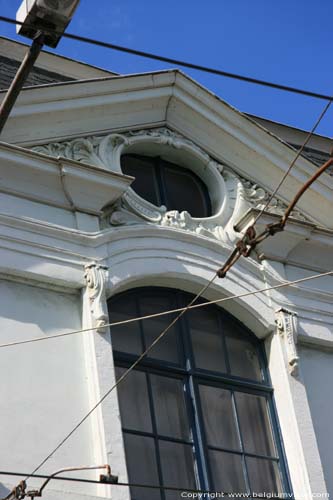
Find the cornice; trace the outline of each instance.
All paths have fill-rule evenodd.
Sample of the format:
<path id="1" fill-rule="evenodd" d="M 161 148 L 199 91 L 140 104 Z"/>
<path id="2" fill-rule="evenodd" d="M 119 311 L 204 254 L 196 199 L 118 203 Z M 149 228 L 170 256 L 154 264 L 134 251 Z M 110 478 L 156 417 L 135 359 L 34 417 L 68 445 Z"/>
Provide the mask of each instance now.
<path id="1" fill-rule="evenodd" d="M 78 211 L 99 216 L 104 205 L 115 202 L 127 188 L 134 178 L 66 158 L 59 157 L 55 158 L 21 148 L 6 144 L 0 142 L 0 171 L 1 175 L 0 192 L 71 211 Z"/>

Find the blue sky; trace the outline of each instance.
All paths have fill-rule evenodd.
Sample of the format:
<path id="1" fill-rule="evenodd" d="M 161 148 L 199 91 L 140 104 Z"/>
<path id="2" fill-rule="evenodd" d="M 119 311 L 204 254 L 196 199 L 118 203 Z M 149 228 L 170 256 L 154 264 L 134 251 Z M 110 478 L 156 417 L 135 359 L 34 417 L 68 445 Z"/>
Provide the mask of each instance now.
<path id="1" fill-rule="evenodd" d="M 69 28 L 69 32 L 96 38 L 110 42 L 222 69 L 228 71 L 333 95 L 333 74 L 332 70 L 333 42 L 331 23 L 333 18 L 333 4 L 331 0 L 208 0 L 167 0 L 163 2 L 154 0 L 82 0 Z M 240 110 L 309 130 L 325 105 L 324 101 L 313 99 L 185 69 L 184 71 L 203 85 Z M 135 73 L 170 68 L 169 65 L 69 40 L 62 39 L 55 52 L 121 73 Z M 0 0 L 0 15 L 14 17 L 21 0 Z M 320 126 L 319 133 L 329 136 L 333 135 L 333 107 Z M 13 26 L 0 22 L 0 35 L 26 41 L 21 37 L 17 37 Z"/>

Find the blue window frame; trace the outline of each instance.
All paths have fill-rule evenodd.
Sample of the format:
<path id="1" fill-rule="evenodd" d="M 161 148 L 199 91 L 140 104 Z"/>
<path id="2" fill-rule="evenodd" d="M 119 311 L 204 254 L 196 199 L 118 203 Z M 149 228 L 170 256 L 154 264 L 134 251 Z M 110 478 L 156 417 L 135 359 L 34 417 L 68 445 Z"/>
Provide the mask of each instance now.
<path id="1" fill-rule="evenodd" d="M 161 486 L 160 490 L 131 489 L 132 498 L 138 500 L 179 499 L 179 492 L 163 490 L 168 486 L 180 488 L 242 493 L 291 493 L 291 488 L 288 476 L 274 407 L 273 392 L 268 375 L 264 350 L 261 342 L 241 323 L 217 306 L 211 305 L 187 312 L 118 388 L 119 399 L 129 478 L 130 482 Z M 109 299 L 109 314 L 111 322 L 185 306 L 193 295 L 174 289 L 151 287 L 133 289 Z M 112 328 L 111 333 L 117 376 L 124 372 L 151 343 L 174 316 L 170 315 Z"/>

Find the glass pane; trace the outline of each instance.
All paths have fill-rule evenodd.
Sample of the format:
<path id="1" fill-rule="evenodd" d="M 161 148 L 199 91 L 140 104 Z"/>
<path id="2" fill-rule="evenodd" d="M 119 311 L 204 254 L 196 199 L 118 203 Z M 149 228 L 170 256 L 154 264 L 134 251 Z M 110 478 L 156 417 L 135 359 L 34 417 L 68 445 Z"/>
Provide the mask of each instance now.
<path id="1" fill-rule="evenodd" d="M 138 321 L 124 325 L 114 326 L 110 327 L 112 347 L 115 350 L 135 354 L 140 354 L 142 351 L 142 344 L 140 334 L 140 327 Z M 138 313 L 134 296 L 123 295 L 117 298 L 111 298 L 108 304 L 110 322 L 115 322 L 137 317 Z"/>
<path id="2" fill-rule="evenodd" d="M 133 370 L 126 377 L 118 386 L 118 393 L 121 416 L 122 424 L 124 428 L 141 431 L 152 432 L 152 427 L 149 406 L 149 402 L 146 378 L 145 373 Z M 126 370 L 123 368 L 117 368 L 116 369 L 117 380 Z"/>
<path id="3" fill-rule="evenodd" d="M 248 339 L 247 333 L 240 328 L 237 324 L 225 318 L 223 322 L 224 331 L 226 339 L 227 349 L 230 364 L 231 374 L 237 376 L 262 381 L 262 375 L 260 367 L 257 349 L 255 345 Z"/>
<path id="4" fill-rule="evenodd" d="M 164 185 L 166 196 L 166 204 L 169 210 L 188 211 L 192 217 L 206 217 L 210 215 L 210 207 L 208 206 L 209 202 L 205 196 L 206 187 L 202 182 L 195 174 L 188 170 L 180 168 L 162 160 L 161 161 L 161 165 L 163 169 Z"/>
<path id="5" fill-rule="evenodd" d="M 240 422 L 240 427 L 244 445 L 245 452 L 254 453 L 271 456 L 274 455 L 274 447 L 266 400 L 264 397 L 254 395 L 250 394 L 237 392 L 235 395 L 238 414 Z"/>
<path id="6" fill-rule="evenodd" d="M 258 494 L 266 494 L 266 498 L 268 493 L 274 493 L 276 494 L 283 493 L 282 488 L 279 471 L 278 464 L 275 462 L 263 459 L 259 459 L 250 457 L 247 457 L 246 460 L 250 483 L 251 487 L 251 491 Z"/>
<path id="7" fill-rule="evenodd" d="M 124 439 L 128 474 L 129 478 L 129 482 L 138 484 L 159 485 L 154 442 L 152 438 L 145 437 L 124 433 Z M 161 496 L 159 490 L 148 489 L 136 487 L 132 487 L 131 490 L 132 500 L 160 500 Z"/>
<path id="8" fill-rule="evenodd" d="M 132 189 L 141 197 L 155 205 L 159 206 L 161 205 L 160 201 L 158 185 L 157 183 L 155 169 L 155 162 L 154 158 L 146 157 L 139 157 L 135 155 L 123 155 L 121 158 L 121 166 L 123 173 L 135 177 L 135 179 L 131 185 Z"/>
<path id="9" fill-rule="evenodd" d="M 195 467 L 193 454 L 191 446 L 167 441 L 159 441 L 160 454 L 164 486 L 170 486 L 185 489 L 196 489 L 196 485 L 194 467 Z M 166 498 L 171 500 L 172 499 L 179 500 L 181 491 L 166 491 Z"/>
<path id="10" fill-rule="evenodd" d="M 235 420 L 232 404 L 231 392 L 227 390 L 219 388 L 201 385 L 199 388 L 206 435 L 208 444 L 212 446 L 227 448 L 235 450 L 240 450 L 240 445 Z"/>
<path id="11" fill-rule="evenodd" d="M 170 328 L 166 334 L 148 354 L 149 357 L 155 358 L 174 363 L 179 363 L 178 341 L 179 331 L 179 322 L 176 325 Z M 140 298 L 140 315 L 143 316 L 165 311 L 170 309 L 175 308 L 171 298 L 171 294 L 167 292 L 162 292 L 159 290 L 154 293 L 148 295 L 146 294 Z M 150 345 L 171 322 L 175 315 L 167 315 L 159 317 L 142 321 L 146 347 Z"/>
<path id="12" fill-rule="evenodd" d="M 233 454 L 210 450 L 209 455 L 210 464 L 214 487 L 214 490 L 229 493 L 246 493 L 246 485 L 245 483 L 241 456 Z"/>
<path id="13" fill-rule="evenodd" d="M 190 437 L 190 433 L 185 405 L 183 383 L 181 380 L 154 375 L 151 375 L 151 379 L 153 395 L 157 429 L 158 434 L 188 440 Z"/>
<path id="14" fill-rule="evenodd" d="M 190 330 L 196 367 L 221 372 L 226 372 L 225 359 L 221 333 L 218 321 L 217 312 L 210 308 L 202 308 L 200 309 L 193 309 L 187 313 L 187 319 Z"/>

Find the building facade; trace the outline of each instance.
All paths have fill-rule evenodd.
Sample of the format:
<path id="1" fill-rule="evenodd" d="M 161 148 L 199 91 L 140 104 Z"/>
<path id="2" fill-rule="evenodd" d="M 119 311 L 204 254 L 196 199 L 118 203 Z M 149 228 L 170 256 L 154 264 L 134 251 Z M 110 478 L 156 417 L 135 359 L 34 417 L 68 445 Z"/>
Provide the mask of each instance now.
<path id="1" fill-rule="evenodd" d="M 30 473 L 110 389 L 173 318 L 173 314 L 111 327 L 107 324 L 185 307 L 213 277 L 246 229 L 253 223 L 295 156 L 306 133 L 242 114 L 178 70 L 121 76 L 45 53 L 30 85 L 22 91 L 2 136 L 0 147 L 1 191 L 1 264 L 0 345 L 43 337 L 45 341 L 0 347 L 1 370 L 0 451 L 2 470 Z M 333 270 L 332 176 L 325 172 L 301 199 L 283 231 L 261 243 L 249 258 L 241 258 L 224 279 L 214 279 L 199 302 L 217 301 L 186 313 L 125 379 L 38 471 L 46 475 L 64 467 L 109 463 L 120 481 L 159 486 L 155 489 L 51 481 L 44 495 L 51 499 L 67 498 L 162 499 L 189 497 L 189 490 L 240 492 L 251 496 L 278 494 L 297 499 L 326 498 L 333 492 L 333 451 L 331 429 L 333 398 L 331 389 L 333 332 L 333 276 L 325 276 L 276 289 L 281 284 Z M 278 220 L 290 200 L 330 151 L 328 138 L 314 136 L 304 155 L 299 157 L 282 187 L 259 218 L 257 229 Z M 17 43 L 1 40 L 7 71 L 23 49 Z M 4 498 L 19 479 L 3 475 L 0 479 L 0 494 Z M 52 339 L 46 337 L 80 330 L 87 331 Z M 90 471 L 80 476 L 95 479 L 99 476 Z M 30 478 L 29 486 L 38 486 L 41 480 Z M 183 493 L 165 487 L 184 489 Z"/>

